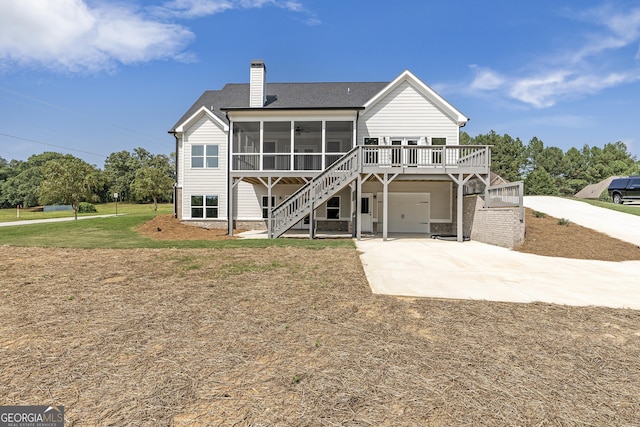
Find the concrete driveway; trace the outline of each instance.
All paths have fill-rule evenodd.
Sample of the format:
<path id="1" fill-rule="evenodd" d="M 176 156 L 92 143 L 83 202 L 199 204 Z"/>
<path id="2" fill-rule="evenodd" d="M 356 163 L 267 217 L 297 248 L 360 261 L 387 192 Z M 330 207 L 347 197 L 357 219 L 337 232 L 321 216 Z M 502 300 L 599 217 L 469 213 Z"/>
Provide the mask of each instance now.
<path id="1" fill-rule="evenodd" d="M 520 253 L 503 248 L 472 241 L 463 243 L 437 240 L 426 238 L 409 238 L 403 237 L 383 242 L 381 238 L 369 238 L 356 242 L 367 278 L 374 293 L 421 297 L 466 299 L 528 303 L 536 301 L 579 306 L 595 305 L 608 307 L 640 309 L 640 261 L 612 262 L 581 260 L 547 257 Z M 525 204 L 553 216 L 568 218 L 574 222 L 587 226 L 582 220 L 591 224 L 592 228 L 613 221 L 618 224 L 618 229 L 603 226 L 604 231 L 620 233 L 629 226 L 638 228 L 636 217 L 580 203 L 557 198 L 525 198 Z M 603 221 L 595 225 L 578 213 L 586 206 L 597 210 L 591 214 Z M 550 211 L 563 206 L 566 210 Z"/>

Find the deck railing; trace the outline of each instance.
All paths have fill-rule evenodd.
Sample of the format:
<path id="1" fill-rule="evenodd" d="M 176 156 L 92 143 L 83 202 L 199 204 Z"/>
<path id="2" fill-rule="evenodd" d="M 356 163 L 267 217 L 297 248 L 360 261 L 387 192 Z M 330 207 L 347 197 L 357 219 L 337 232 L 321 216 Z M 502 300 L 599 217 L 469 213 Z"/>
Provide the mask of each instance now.
<path id="1" fill-rule="evenodd" d="M 523 195 L 524 190 L 522 181 L 519 182 L 509 183 L 492 187 L 488 187 L 485 198 L 485 207 L 488 208 L 513 207 L 519 207 L 520 211 L 520 220 L 524 220 L 524 214 Z"/>
<path id="2" fill-rule="evenodd" d="M 358 146 L 362 151 L 362 167 L 414 167 L 428 169 L 446 169 L 463 167 L 488 170 L 491 162 L 489 146 L 458 145 L 452 146 Z M 335 162 L 344 156 L 344 153 L 296 153 L 291 154 L 283 153 L 251 153 L 239 154 L 232 154 L 232 171 L 321 171 L 328 168 Z"/>
<path id="3" fill-rule="evenodd" d="M 300 188 L 279 205 L 272 209 L 270 217 L 270 237 L 278 237 L 351 182 L 361 173 L 366 173 L 368 168 L 401 167 L 414 168 L 421 173 L 438 173 L 451 172 L 452 168 L 462 171 L 463 167 L 466 173 L 488 173 L 490 164 L 490 147 L 484 146 L 357 146 L 338 159 L 334 158 L 324 160 L 333 163 Z M 299 171 L 298 167 L 313 168 L 323 159 L 320 154 L 295 154 L 295 169 Z M 513 197 L 509 190 L 495 187 L 491 194 L 507 202 Z"/>
<path id="4" fill-rule="evenodd" d="M 432 169 L 439 169 L 465 167 L 474 168 L 489 168 L 490 162 L 490 146 L 459 146 L 362 146 L 363 154 L 363 167 L 412 167 Z"/>

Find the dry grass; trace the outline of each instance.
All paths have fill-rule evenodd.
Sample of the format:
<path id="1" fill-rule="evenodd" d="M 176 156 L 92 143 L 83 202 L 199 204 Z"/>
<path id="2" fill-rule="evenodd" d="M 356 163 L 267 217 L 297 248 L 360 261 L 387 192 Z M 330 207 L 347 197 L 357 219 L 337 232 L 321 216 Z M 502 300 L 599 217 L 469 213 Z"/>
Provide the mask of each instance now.
<path id="1" fill-rule="evenodd" d="M 0 298 L 0 405 L 64 404 L 67 426 L 298 426 L 383 426 L 572 425 L 640 426 L 640 311 L 549 305 L 397 298 L 371 295 L 355 249 L 306 250 L 293 248 L 172 250 L 76 250 L 3 247 L 0 256 Z"/>

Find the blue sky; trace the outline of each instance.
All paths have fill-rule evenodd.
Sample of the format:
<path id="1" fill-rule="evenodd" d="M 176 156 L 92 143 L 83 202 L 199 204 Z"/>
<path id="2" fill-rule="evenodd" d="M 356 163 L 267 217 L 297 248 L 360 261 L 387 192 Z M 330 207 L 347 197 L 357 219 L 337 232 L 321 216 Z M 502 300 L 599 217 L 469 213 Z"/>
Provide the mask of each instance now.
<path id="1" fill-rule="evenodd" d="M 473 136 L 493 130 L 519 138 L 526 144 L 535 135 L 547 145 L 563 148 L 603 145 L 608 142 L 624 141 L 632 154 L 640 157 L 640 5 L 637 1 L 549 0 L 460 0 L 453 2 L 426 0 L 181 0 L 5 0 L 0 3 L 0 158 L 21 160 L 46 150 L 70 153 L 102 168 L 108 154 L 141 146 L 154 153 L 171 153 L 176 144 L 167 132 L 204 90 L 221 88 L 225 83 L 248 83 L 250 60 L 263 59 L 267 65 L 267 82 L 342 81 L 390 81 L 407 68 L 471 119 L 464 130 Z"/>

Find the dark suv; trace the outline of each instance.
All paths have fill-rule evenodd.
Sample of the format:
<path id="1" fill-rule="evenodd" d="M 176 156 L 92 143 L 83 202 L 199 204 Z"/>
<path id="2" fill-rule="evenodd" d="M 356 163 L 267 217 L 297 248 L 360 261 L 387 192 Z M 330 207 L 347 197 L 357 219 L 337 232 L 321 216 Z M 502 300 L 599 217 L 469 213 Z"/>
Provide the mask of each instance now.
<path id="1" fill-rule="evenodd" d="M 640 176 L 633 176 L 629 177 L 619 178 L 613 180 L 608 187 L 608 193 L 614 203 L 619 204 L 630 201 L 640 201 Z"/>

